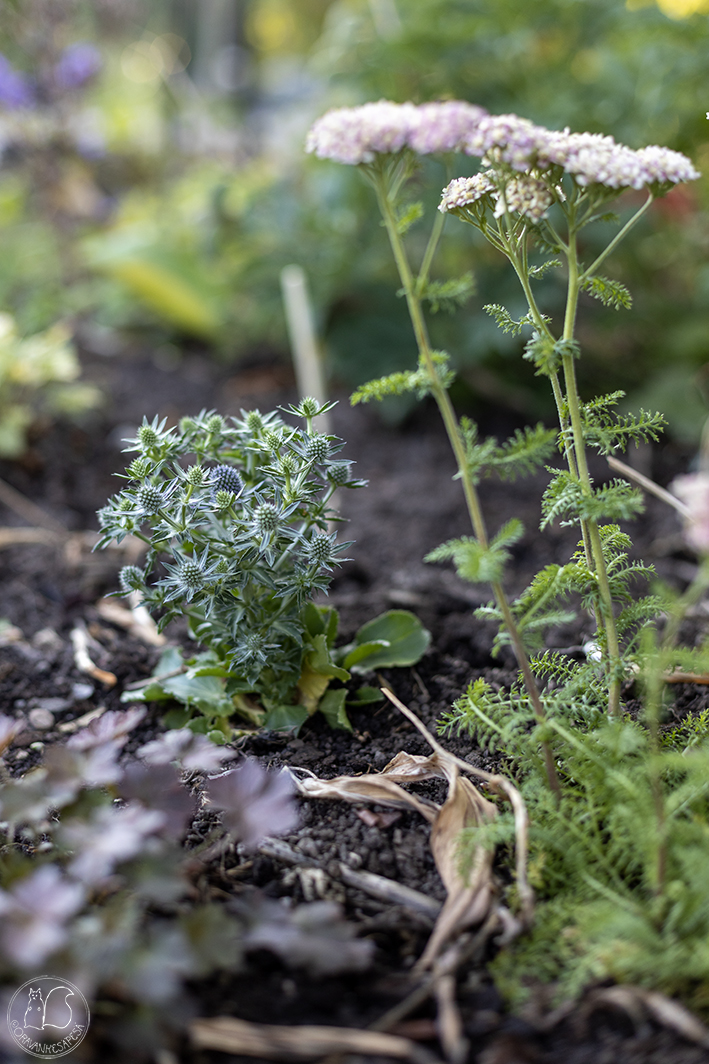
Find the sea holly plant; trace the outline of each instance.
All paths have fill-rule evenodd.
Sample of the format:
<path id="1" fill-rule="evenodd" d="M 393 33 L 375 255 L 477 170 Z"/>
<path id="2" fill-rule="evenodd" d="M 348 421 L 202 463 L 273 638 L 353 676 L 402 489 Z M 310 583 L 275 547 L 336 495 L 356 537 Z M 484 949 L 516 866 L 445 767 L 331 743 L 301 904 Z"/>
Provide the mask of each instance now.
<path id="1" fill-rule="evenodd" d="M 340 519 L 330 503 L 336 490 L 363 486 L 353 475 L 351 463 L 340 459 L 342 440 L 315 432 L 313 419 L 332 407 L 307 398 L 286 411 L 305 425 L 287 425 L 277 413 L 243 412 L 240 418 L 225 419 L 211 410 L 182 419 L 178 427 L 167 427 L 165 420 L 145 421 L 126 450 L 138 453 L 122 475 L 128 483 L 99 513 L 102 534 L 98 547 L 134 534 L 148 547 L 144 566 L 127 566 L 119 573 L 122 594 L 135 594 L 157 616 L 159 629 L 175 618 L 186 617 L 190 636 L 205 649 L 185 661 L 179 647 L 167 647 L 152 678 L 139 690 L 125 691 L 125 701 L 177 701 L 183 707 L 167 714 L 167 724 L 207 732 L 217 743 L 232 738 L 234 714 L 256 727 L 296 730 L 319 709 L 334 727 L 351 728 L 345 710 L 347 690 L 343 687 L 329 689 L 332 681 L 348 682 L 351 671 L 417 662 L 430 638 L 413 614 L 394 610 L 380 618 L 373 634 L 366 625 L 351 647 L 335 649 L 338 621 L 336 610 L 312 603 L 314 594 L 327 592 L 332 574 L 350 543 L 339 543 L 331 525 Z M 354 696 L 357 702 L 372 696 L 370 692 Z"/>

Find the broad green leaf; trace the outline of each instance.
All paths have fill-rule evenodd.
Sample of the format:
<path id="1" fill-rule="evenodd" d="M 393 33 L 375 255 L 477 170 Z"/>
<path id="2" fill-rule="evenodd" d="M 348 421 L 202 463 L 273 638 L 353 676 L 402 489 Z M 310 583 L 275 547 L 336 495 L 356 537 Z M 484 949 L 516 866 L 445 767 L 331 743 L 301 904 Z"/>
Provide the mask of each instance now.
<path id="1" fill-rule="evenodd" d="M 349 673 L 343 668 L 336 665 L 331 658 L 325 635 L 321 634 L 312 639 L 312 648 L 306 652 L 305 659 L 307 664 L 311 670 L 329 678 L 336 678 L 346 682 L 349 678 Z"/>
<path id="2" fill-rule="evenodd" d="M 331 690 L 326 692 L 321 701 L 318 707 L 325 717 L 329 725 L 334 729 L 342 729 L 352 732 L 353 728 L 347 716 L 345 708 L 345 703 L 347 692 L 345 688 Z"/>
<path id="3" fill-rule="evenodd" d="M 347 698 L 346 703 L 350 706 L 362 706 L 377 703 L 383 701 L 384 697 L 380 689 L 370 686 L 362 686 L 355 693 L 356 697 Z"/>
<path id="4" fill-rule="evenodd" d="M 388 640 L 379 639 L 366 642 L 359 645 L 349 652 L 343 661 L 343 665 L 348 669 L 350 669 L 361 661 L 383 649 L 389 648 L 391 645 Z"/>
<path id="5" fill-rule="evenodd" d="M 161 681 L 161 687 L 165 693 L 183 704 L 196 706 L 201 712 L 211 715 L 228 715 L 232 712 L 233 706 L 231 700 L 226 694 L 223 682 L 220 678 L 212 676 L 190 677 L 184 674 Z"/>
<path id="6" fill-rule="evenodd" d="M 162 652 L 154 673 L 154 677 L 158 678 L 181 668 L 184 663 L 182 653 L 179 647 L 173 646 L 167 646 Z"/>
<path id="7" fill-rule="evenodd" d="M 168 729 L 181 729 L 187 726 L 192 714 L 191 708 L 187 707 L 171 709 L 163 716 L 163 722 Z"/>
<path id="8" fill-rule="evenodd" d="M 417 663 L 430 644 L 431 636 L 416 616 L 409 611 L 401 610 L 390 610 L 361 627 L 357 633 L 351 653 L 358 647 L 367 643 L 387 642 L 388 646 L 379 646 L 369 655 L 353 667 L 353 671 L 362 672 L 384 667 L 407 666 Z"/>
<path id="9" fill-rule="evenodd" d="M 297 735 L 303 723 L 307 720 L 309 715 L 305 705 L 277 705 L 269 711 L 264 722 L 264 729 L 272 731 L 287 732 Z"/>
<path id="10" fill-rule="evenodd" d="M 313 670 L 306 662 L 303 668 L 297 685 L 300 696 L 300 701 L 310 715 L 315 713 L 322 697 L 329 685 L 331 678 Z"/>

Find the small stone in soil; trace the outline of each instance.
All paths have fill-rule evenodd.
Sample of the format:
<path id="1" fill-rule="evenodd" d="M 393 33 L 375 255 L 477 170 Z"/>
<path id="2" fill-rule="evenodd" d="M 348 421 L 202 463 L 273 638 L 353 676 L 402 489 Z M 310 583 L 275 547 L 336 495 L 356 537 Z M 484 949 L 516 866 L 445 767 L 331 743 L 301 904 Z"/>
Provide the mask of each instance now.
<path id="1" fill-rule="evenodd" d="M 72 696 L 75 701 L 83 701 L 89 699 L 94 692 L 94 686 L 88 683 L 77 682 L 72 685 Z"/>
<path id="2" fill-rule="evenodd" d="M 51 729 L 54 725 L 54 717 L 51 711 L 45 708 L 38 707 L 31 710 L 28 715 L 29 721 L 33 728 L 40 731 L 45 731 Z M 31 744 L 31 748 L 35 748 L 35 744 Z"/>

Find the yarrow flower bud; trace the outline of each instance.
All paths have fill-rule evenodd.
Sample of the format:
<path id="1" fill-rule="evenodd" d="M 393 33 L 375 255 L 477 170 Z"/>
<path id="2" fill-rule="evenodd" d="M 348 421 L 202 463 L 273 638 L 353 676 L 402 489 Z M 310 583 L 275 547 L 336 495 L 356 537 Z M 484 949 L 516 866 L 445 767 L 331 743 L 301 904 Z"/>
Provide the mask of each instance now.
<path id="1" fill-rule="evenodd" d="M 144 586 L 144 575 L 143 570 L 136 566 L 128 566 L 121 568 L 118 577 L 120 586 L 123 592 L 127 593 L 134 591 L 142 590 Z"/>
<path id="2" fill-rule="evenodd" d="M 319 435 L 314 435 L 310 437 L 306 446 L 305 455 L 307 459 L 317 462 L 322 462 L 326 460 L 329 449 L 329 442 L 325 436 Z"/>
<path id="3" fill-rule="evenodd" d="M 226 464 L 222 464 L 215 467 L 211 470 L 211 481 L 217 491 L 227 491 L 237 496 L 242 490 L 243 486 L 241 478 L 234 467 Z"/>
<path id="4" fill-rule="evenodd" d="M 199 590 L 204 585 L 204 573 L 202 568 L 198 562 L 189 559 L 181 564 L 179 570 L 179 578 L 186 588 L 191 592 Z"/>
<path id="5" fill-rule="evenodd" d="M 351 465 L 347 462 L 339 462 L 331 464 L 327 468 L 327 475 L 329 480 L 336 486 L 341 486 L 347 483 L 350 479 Z"/>
<path id="6" fill-rule="evenodd" d="M 495 217 L 502 217 L 505 212 L 505 204 L 509 211 L 521 214 L 536 222 L 540 221 L 546 211 L 553 204 L 553 197 L 547 185 L 541 180 L 526 175 L 514 178 L 505 185 L 504 195 L 498 194 L 496 206 L 494 212 Z"/>
<path id="7" fill-rule="evenodd" d="M 254 510 L 254 526 L 259 534 L 272 533 L 277 529 L 279 521 L 279 512 L 275 505 L 271 503 L 263 503 Z"/>
<path id="8" fill-rule="evenodd" d="M 321 564 L 326 564 L 332 560 L 332 541 L 329 535 L 325 533 L 315 533 L 308 544 L 308 553 L 313 562 Z"/>
<path id="9" fill-rule="evenodd" d="M 146 450 L 156 447 L 160 441 L 160 437 L 158 433 L 152 426 L 146 425 L 142 425 L 138 430 L 137 436 L 142 447 Z"/>
<path id="10" fill-rule="evenodd" d="M 160 509 L 163 503 L 163 494 L 156 485 L 146 484 L 140 488 L 137 494 L 137 498 L 140 509 L 147 514 L 156 514 Z"/>
<path id="11" fill-rule="evenodd" d="M 496 193 L 496 186 L 489 176 L 494 171 L 488 171 L 468 177 L 464 177 L 453 179 L 443 191 L 441 202 L 438 208 L 443 214 L 467 206 L 481 199 L 491 193 Z"/>
<path id="12" fill-rule="evenodd" d="M 199 487 L 206 483 L 207 479 L 207 474 L 203 467 L 199 465 L 193 465 L 186 470 L 186 479 L 188 484 L 194 487 Z"/>

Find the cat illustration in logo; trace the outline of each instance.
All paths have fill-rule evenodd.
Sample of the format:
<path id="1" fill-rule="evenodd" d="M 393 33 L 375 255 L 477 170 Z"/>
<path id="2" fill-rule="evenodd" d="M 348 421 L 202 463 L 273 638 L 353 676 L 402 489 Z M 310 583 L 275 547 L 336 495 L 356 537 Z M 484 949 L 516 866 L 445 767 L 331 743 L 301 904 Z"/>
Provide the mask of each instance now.
<path id="1" fill-rule="evenodd" d="M 67 1028 L 72 1020 L 72 1009 L 68 1002 L 68 997 L 74 993 L 69 987 L 59 986 L 51 989 L 43 1000 L 41 989 L 30 988 L 28 1002 L 24 1020 L 24 1028 L 30 1027 L 40 1030 L 50 1027 L 61 1029 Z"/>

